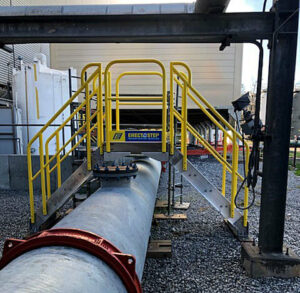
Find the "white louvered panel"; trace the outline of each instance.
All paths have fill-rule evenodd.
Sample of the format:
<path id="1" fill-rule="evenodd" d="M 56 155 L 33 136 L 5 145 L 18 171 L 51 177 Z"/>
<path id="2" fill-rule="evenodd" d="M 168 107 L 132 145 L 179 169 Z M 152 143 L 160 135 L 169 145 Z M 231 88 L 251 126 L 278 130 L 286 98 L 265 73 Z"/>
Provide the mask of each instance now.
<path id="1" fill-rule="evenodd" d="M 232 45 L 220 53 L 218 44 L 53 44 L 51 47 L 51 67 L 58 69 L 66 69 L 71 66 L 76 68 L 79 73 L 85 64 L 92 62 L 100 62 L 105 66 L 112 60 L 116 59 L 135 58 L 154 58 L 163 62 L 169 75 L 169 65 L 170 61 L 184 61 L 191 67 L 193 76 L 193 84 L 196 89 L 216 107 L 227 108 L 231 105 L 231 101 L 240 95 L 241 75 L 242 45 Z M 129 94 L 139 94 L 143 93 L 152 94 L 159 94 L 161 89 L 158 77 L 136 77 L 130 76 L 121 81 L 120 88 L 120 93 Z M 128 70 L 159 70 L 158 65 L 146 64 L 138 64 L 134 65 L 121 65 L 115 66 L 111 69 L 113 80 L 122 72 Z M 116 91 L 114 85 L 112 91 Z M 191 103 L 190 107 L 195 107 Z"/>

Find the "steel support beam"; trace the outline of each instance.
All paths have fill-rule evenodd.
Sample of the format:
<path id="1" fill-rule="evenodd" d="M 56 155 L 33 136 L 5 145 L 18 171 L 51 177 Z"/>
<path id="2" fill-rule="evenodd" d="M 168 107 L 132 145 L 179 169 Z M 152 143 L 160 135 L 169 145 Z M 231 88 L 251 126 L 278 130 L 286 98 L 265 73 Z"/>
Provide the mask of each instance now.
<path id="1" fill-rule="evenodd" d="M 80 6 L 75 10 L 71 13 L 66 13 L 66 10 L 60 9 L 54 13 L 41 6 L 26 13 L 25 7 L 10 7 L 0 8 L 0 42 L 4 44 L 31 43 L 61 43 L 84 42 L 111 43 L 115 42 L 164 43 L 217 43 L 222 41 L 225 37 L 229 37 L 231 42 L 247 42 L 259 39 L 271 39 L 274 23 L 274 13 L 234 13 L 212 14 L 150 14 L 106 15 L 93 13 L 91 16 L 80 12 Z"/>
<path id="2" fill-rule="evenodd" d="M 289 277 L 300 276 L 300 258 L 295 255 L 291 250 L 283 247 L 287 183 L 290 136 L 292 107 L 297 41 L 299 5 L 298 0 L 278 0 L 275 5 L 276 19 L 274 34 L 271 46 L 269 71 L 266 124 L 266 135 L 264 141 L 264 151 L 261 206 L 259 232 L 259 241 L 258 246 L 247 243 L 242 244 L 242 261 L 244 266 L 249 274 L 254 277 L 270 276 Z"/>
<path id="3" fill-rule="evenodd" d="M 299 6 L 298 0 L 283 1 L 279 0 L 277 4 L 278 22 L 277 20 L 270 56 L 270 65 L 268 87 L 268 98 L 266 120 L 266 131 L 267 135 L 264 142 L 264 163 L 263 168 L 262 193 L 259 238 L 259 245 L 262 251 L 270 253 L 275 252 L 282 252 L 284 228 L 286 197 L 289 152 L 292 106 L 294 82 L 297 42 L 298 22 L 298 13 L 292 14 Z"/>

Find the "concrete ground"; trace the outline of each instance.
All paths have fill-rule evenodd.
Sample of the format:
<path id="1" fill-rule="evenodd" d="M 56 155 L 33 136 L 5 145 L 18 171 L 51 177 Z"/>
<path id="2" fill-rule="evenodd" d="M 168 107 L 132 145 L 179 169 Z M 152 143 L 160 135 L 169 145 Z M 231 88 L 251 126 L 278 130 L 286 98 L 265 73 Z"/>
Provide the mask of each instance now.
<path id="1" fill-rule="evenodd" d="M 142 282 L 144 293 L 157 292 L 241 292 L 300 292 L 300 278 L 288 279 L 278 279 L 272 278 L 255 280 L 247 277 L 240 264 L 240 244 L 228 230 L 221 217 L 209 205 L 188 183 L 184 181 L 184 201 L 188 201 L 192 204 L 187 212 L 188 220 L 184 221 L 159 221 L 157 226 L 153 225 L 151 239 L 172 239 L 173 253 L 171 258 L 157 259 L 147 259 Z M 28 233 L 28 223 L 29 209 L 27 192 L 0 190 L 0 245 L 1 251 L 5 239 L 9 237 L 21 238 Z M 300 204 L 300 177 L 295 176 L 294 172 L 289 172 L 288 197 L 287 201 L 286 224 L 285 243 L 300 256 L 300 222 L 299 218 Z M 211 160 L 201 161 L 191 158 L 194 164 L 219 188 L 221 183 L 221 169 L 219 164 Z M 249 212 L 250 235 L 257 239 L 260 199 L 259 193 L 254 205 Z M 167 191 L 167 173 L 163 173 L 159 189 L 159 197 L 165 198 Z M 226 186 L 230 187 L 229 179 Z"/>

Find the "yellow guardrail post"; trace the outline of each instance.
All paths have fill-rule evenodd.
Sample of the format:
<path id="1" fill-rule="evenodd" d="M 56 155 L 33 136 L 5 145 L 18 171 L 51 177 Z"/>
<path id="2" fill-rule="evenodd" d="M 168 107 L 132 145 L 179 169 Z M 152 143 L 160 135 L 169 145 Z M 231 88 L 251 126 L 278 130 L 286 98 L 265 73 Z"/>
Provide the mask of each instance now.
<path id="1" fill-rule="evenodd" d="M 169 101 L 170 107 L 170 124 L 169 131 L 170 139 L 169 137 L 170 143 L 170 154 L 173 155 L 174 153 L 175 144 L 174 137 L 174 99 L 173 78 L 173 66 L 171 62 L 170 64 L 170 103 Z"/>
<path id="2" fill-rule="evenodd" d="M 49 145 L 47 140 L 45 145 L 46 159 L 46 165 L 45 163 L 46 169 L 46 174 L 47 190 L 47 198 L 49 199 L 51 196 L 51 184 L 50 171 L 49 154 Z"/>
<path id="3" fill-rule="evenodd" d="M 175 66 L 181 66 L 185 68 L 188 74 L 188 77 L 184 76 L 190 84 L 191 82 L 191 71 L 189 67 L 184 63 L 179 61 L 175 61 L 170 63 L 170 147 L 171 149 L 170 154 L 174 154 L 174 143 L 175 145 L 174 136 L 174 102 L 173 83 L 175 79 L 176 82 L 176 78 L 174 79 L 174 69 L 176 72 Z M 183 96 L 185 95 L 185 102 L 184 102 L 182 97 L 182 105 L 185 104 L 186 108 L 186 119 L 182 119 L 185 120 L 185 125 L 187 122 L 187 99 L 188 89 L 189 91 L 187 84 L 185 84 L 185 94 L 183 94 Z M 186 153 L 185 163 L 186 167 L 184 168 L 187 168 L 187 145 L 186 147 L 185 145 Z M 181 138 L 183 134 L 181 131 Z M 186 138 L 186 134 L 185 133 L 185 138 Z M 182 108 L 183 110 L 183 105 Z M 185 140 L 186 143 L 186 139 Z M 182 146 L 182 142 L 181 145 Z M 181 148 L 182 151 L 182 147 Z"/>
<path id="4" fill-rule="evenodd" d="M 100 64 L 98 71 L 98 82 L 97 101 L 97 145 L 100 149 L 100 154 L 103 154 L 103 107 L 102 100 L 103 102 L 102 93 L 102 68 Z"/>
<path id="5" fill-rule="evenodd" d="M 109 87 L 108 83 L 109 81 L 108 76 L 108 72 L 105 71 L 104 78 L 105 96 L 105 132 L 106 148 L 106 152 L 110 152 L 110 136 L 109 119 L 109 91 L 108 87 Z"/>
<path id="6" fill-rule="evenodd" d="M 182 115 L 183 119 L 182 128 L 182 135 L 181 139 L 182 143 L 183 163 L 183 170 L 186 171 L 187 169 L 187 84 L 185 80 L 182 94 Z"/>
<path id="7" fill-rule="evenodd" d="M 111 72 L 108 73 L 109 81 L 109 98 L 110 96 L 109 103 L 109 126 L 111 131 L 112 129 L 112 103 L 111 99 L 112 95 L 112 87 Z"/>
<path id="8" fill-rule="evenodd" d="M 56 149 L 57 157 L 56 155 L 57 165 L 57 187 L 58 189 L 61 185 L 61 170 L 60 153 L 60 143 L 59 132 L 57 132 L 56 135 Z"/>
<path id="9" fill-rule="evenodd" d="M 225 164 L 221 164 L 223 165 L 222 176 L 222 195 L 225 196 L 226 190 L 226 166 Z M 223 132 L 223 158 L 226 162 L 227 160 L 227 136 L 226 132 Z"/>
<path id="10" fill-rule="evenodd" d="M 167 146 L 166 148 L 167 142 L 166 140 L 167 136 L 167 90 L 166 79 L 166 75 L 164 67 L 163 68 L 163 97 L 162 104 L 163 102 L 162 111 L 162 152 L 166 152 Z"/>
<path id="11" fill-rule="evenodd" d="M 106 145 L 106 152 L 110 152 L 110 130 L 111 132 L 110 126 L 110 122 L 109 124 L 110 119 L 109 114 L 110 114 L 109 107 L 109 82 L 108 71 L 105 71 L 104 79 L 105 87 L 105 121 Z"/>
<path id="12" fill-rule="evenodd" d="M 115 110 L 116 122 L 116 130 L 119 131 L 120 129 L 120 119 L 119 104 L 120 104 L 119 99 L 119 85 L 118 87 L 116 82 L 116 106 Z"/>
<path id="13" fill-rule="evenodd" d="M 232 161 L 232 174 L 231 179 L 232 177 L 231 186 L 231 198 L 230 215 L 232 219 L 234 217 L 235 203 L 235 198 L 237 191 L 237 181 L 238 161 L 238 150 L 237 137 L 235 132 L 233 132 L 233 137 Z"/>
<path id="14" fill-rule="evenodd" d="M 31 148 L 30 144 L 28 144 L 27 149 L 27 155 L 28 173 L 28 182 L 29 188 L 30 206 L 30 215 L 32 225 L 35 221 L 34 202 L 33 188 L 32 173 L 32 163 L 31 152 Z"/>
<path id="15" fill-rule="evenodd" d="M 47 211 L 46 200 L 47 202 L 46 193 L 45 179 L 44 164 L 44 159 L 43 142 L 43 138 L 41 133 L 39 136 L 39 152 L 40 162 L 41 178 L 41 182 L 42 198 L 42 202 L 43 214 L 46 215 L 47 215 Z"/>
<path id="16" fill-rule="evenodd" d="M 91 112 L 90 105 L 90 101 L 89 86 L 87 82 L 86 87 L 86 126 L 86 131 L 87 135 L 86 142 L 87 163 L 87 169 L 90 170 L 91 170 L 91 139 L 90 120 L 90 110 Z"/>

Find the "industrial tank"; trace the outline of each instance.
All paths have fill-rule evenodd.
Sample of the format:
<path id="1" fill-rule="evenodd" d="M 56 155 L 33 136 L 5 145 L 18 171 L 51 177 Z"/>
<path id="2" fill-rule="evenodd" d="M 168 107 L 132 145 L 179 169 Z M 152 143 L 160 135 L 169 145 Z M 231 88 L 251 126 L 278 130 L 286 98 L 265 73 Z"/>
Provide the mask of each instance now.
<path id="1" fill-rule="evenodd" d="M 27 144 L 30 140 L 42 127 L 61 107 L 70 97 L 69 90 L 69 80 L 68 71 L 63 71 L 52 69 L 47 66 L 46 56 L 42 54 L 37 54 L 33 64 L 25 64 L 21 62 L 20 67 L 13 70 L 13 90 L 14 104 L 15 108 L 21 109 L 21 124 L 29 124 L 29 126 L 22 126 L 22 148 L 24 153 L 26 153 Z M 52 124 L 61 125 L 70 114 L 70 109 L 68 107 Z M 60 142 L 67 141 L 71 136 L 71 129 L 67 125 L 60 134 Z M 43 138 L 45 142 L 57 127 L 49 127 L 44 133 Z M 49 145 L 49 154 L 54 155 L 56 148 L 56 143 L 54 138 Z M 38 155 L 38 140 L 32 144 L 31 151 L 33 155 Z M 72 84 L 72 89 L 76 89 L 78 84 Z M 72 75 L 76 75 L 76 71 L 71 69 Z M 32 125 L 40 125 L 38 126 L 30 126 Z"/>

